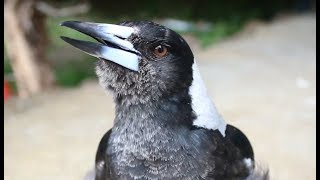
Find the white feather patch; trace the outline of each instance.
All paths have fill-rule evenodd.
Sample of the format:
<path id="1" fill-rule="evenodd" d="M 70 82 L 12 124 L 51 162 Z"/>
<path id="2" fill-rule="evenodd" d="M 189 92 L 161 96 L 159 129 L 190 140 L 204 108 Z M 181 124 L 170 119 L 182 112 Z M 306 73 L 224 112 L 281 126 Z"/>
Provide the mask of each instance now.
<path id="1" fill-rule="evenodd" d="M 189 94 L 191 95 L 192 99 L 192 108 L 195 113 L 197 117 L 192 124 L 199 127 L 203 127 L 205 128 L 214 130 L 218 129 L 223 136 L 225 136 L 226 124 L 223 118 L 221 117 L 217 111 L 215 106 L 214 106 L 213 102 L 208 94 L 204 83 L 202 79 L 198 68 L 196 62 L 194 62 L 193 67 L 193 80 L 192 85 L 189 90 Z"/>
<path id="2" fill-rule="evenodd" d="M 248 169 L 252 170 L 253 168 L 253 162 L 251 158 L 244 158 L 243 161 Z"/>

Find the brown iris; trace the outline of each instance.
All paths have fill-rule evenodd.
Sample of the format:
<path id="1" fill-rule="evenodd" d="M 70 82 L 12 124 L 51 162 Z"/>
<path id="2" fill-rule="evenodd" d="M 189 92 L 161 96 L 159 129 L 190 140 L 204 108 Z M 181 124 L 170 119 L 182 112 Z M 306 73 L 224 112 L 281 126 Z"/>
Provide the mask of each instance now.
<path id="1" fill-rule="evenodd" d="M 159 45 L 155 47 L 153 53 L 158 57 L 163 57 L 167 55 L 168 51 L 167 47 L 162 45 Z"/>

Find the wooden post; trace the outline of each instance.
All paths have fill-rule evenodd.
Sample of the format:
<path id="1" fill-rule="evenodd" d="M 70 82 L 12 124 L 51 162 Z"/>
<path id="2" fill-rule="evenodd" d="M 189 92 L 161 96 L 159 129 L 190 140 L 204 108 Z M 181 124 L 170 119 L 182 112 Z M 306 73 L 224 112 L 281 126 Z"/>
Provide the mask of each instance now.
<path id="1" fill-rule="evenodd" d="M 17 85 L 19 97 L 25 98 L 40 92 L 44 89 L 51 87 L 54 83 L 54 76 L 45 54 L 45 50 L 47 43 L 47 38 L 45 26 L 45 22 L 46 18 L 44 14 L 36 10 L 35 6 L 36 0 L 7 0 L 4 4 L 4 39 L 7 53 L 13 70 Z"/>

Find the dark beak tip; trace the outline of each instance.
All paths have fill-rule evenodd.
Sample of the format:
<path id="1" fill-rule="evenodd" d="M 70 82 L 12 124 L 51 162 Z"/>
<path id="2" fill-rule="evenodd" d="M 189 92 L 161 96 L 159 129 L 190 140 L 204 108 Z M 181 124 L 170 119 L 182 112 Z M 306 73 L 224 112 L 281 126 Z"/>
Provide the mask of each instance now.
<path id="1" fill-rule="evenodd" d="M 65 21 L 61 23 L 58 25 L 68 27 L 72 27 L 77 24 L 82 23 L 79 21 Z"/>
<path id="2" fill-rule="evenodd" d="M 74 47 L 75 41 L 78 41 L 71 38 L 63 36 L 60 36 L 61 39 L 67 43 L 73 45 Z"/>
<path id="3" fill-rule="evenodd" d="M 62 22 L 58 25 L 62 26 L 66 26 L 71 22 L 69 21 L 65 21 L 63 22 Z"/>
<path id="4" fill-rule="evenodd" d="M 67 41 L 68 38 L 64 36 L 60 36 L 61 39 L 65 41 Z"/>

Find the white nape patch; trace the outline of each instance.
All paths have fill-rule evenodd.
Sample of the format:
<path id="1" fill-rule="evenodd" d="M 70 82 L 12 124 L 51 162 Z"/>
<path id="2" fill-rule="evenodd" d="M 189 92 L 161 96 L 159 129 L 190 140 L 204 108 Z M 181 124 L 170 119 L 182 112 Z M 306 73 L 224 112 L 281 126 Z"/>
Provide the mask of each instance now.
<path id="1" fill-rule="evenodd" d="M 193 69 L 193 81 L 191 86 L 189 90 L 189 94 L 191 95 L 192 99 L 192 106 L 193 110 L 197 116 L 197 117 L 192 124 L 196 126 L 214 130 L 218 129 L 223 136 L 225 136 L 226 124 L 224 120 L 219 114 L 216 109 L 216 108 L 213 103 L 213 102 L 208 94 L 204 83 L 201 77 L 199 70 L 195 61 L 192 67 Z"/>
<path id="2" fill-rule="evenodd" d="M 243 161 L 248 169 L 251 169 L 249 170 L 253 169 L 253 162 L 251 158 L 244 158 Z"/>
<path id="3" fill-rule="evenodd" d="M 266 167 L 261 166 L 261 164 L 258 164 L 251 159 L 249 158 L 244 158 L 243 161 L 246 165 L 249 170 L 249 176 L 244 180 L 269 180 L 270 178 L 269 173 L 269 169 Z"/>

